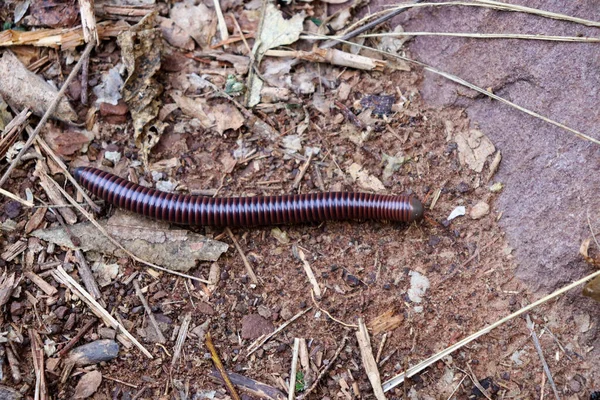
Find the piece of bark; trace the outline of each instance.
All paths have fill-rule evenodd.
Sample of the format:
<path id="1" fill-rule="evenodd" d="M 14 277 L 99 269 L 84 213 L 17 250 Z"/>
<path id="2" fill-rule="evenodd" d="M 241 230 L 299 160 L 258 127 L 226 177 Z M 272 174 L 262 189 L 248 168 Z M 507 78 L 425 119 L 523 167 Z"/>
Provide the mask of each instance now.
<path id="1" fill-rule="evenodd" d="M 255 397 L 277 400 L 284 400 L 287 398 L 283 392 L 271 386 L 239 374 L 228 371 L 226 371 L 232 383 L 241 390 Z M 214 380 L 221 383 L 223 382 L 220 373 L 216 369 L 212 369 L 210 377 Z"/>
<path id="2" fill-rule="evenodd" d="M 7 50 L 0 60 L 0 94 L 6 102 L 10 104 L 15 108 L 20 110 L 28 107 L 35 115 L 42 116 L 56 97 L 58 90 L 45 81 L 43 78 L 28 70 L 12 52 Z M 65 122 L 73 122 L 77 120 L 77 115 L 66 98 L 63 98 L 55 111 L 51 117 Z"/>
<path id="3" fill-rule="evenodd" d="M 169 229 L 169 224 L 144 218 L 134 214 L 119 210 L 107 221 L 100 222 L 104 229 L 125 248 L 132 253 L 143 257 L 147 261 L 157 264 L 175 271 L 186 272 L 195 266 L 197 261 L 216 261 L 228 248 L 227 244 L 206 237 L 183 229 Z M 80 239 L 80 249 L 85 252 L 92 250 L 121 257 L 127 256 L 123 251 L 119 249 L 90 223 L 81 223 L 71 226 L 71 233 Z M 64 229 L 60 228 L 32 231 L 32 236 L 69 248 L 75 249 Z"/>

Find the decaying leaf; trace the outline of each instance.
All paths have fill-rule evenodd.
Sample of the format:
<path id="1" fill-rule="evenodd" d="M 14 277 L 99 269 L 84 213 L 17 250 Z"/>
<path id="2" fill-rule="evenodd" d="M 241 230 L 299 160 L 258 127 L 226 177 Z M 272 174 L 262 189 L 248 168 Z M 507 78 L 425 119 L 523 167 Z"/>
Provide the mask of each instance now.
<path id="1" fill-rule="evenodd" d="M 169 229 L 169 224 L 144 218 L 134 214 L 118 210 L 109 220 L 100 222 L 110 235 L 118 241 L 124 248 L 148 261 L 176 271 L 185 272 L 194 267 L 197 261 L 216 261 L 228 248 L 227 244 L 206 237 L 183 229 Z M 79 223 L 71 227 L 72 234 L 81 240 L 81 251 L 95 251 L 105 254 L 112 254 L 118 257 L 127 256 L 119 249 L 95 227 L 89 223 Z M 74 248 L 65 230 L 61 227 L 34 231 L 31 235 L 67 248 Z"/>
<path id="2" fill-rule="evenodd" d="M 355 180 L 361 188 L 366 190 L 378 192 L 384 190 L 385 188 L 382 182 L 376 177 L 368 174 L 368 172 L 362 168 L 359 164 L 353 163 L 347 170 L 353 180 Z"/>
<path id="3" fill-rule="evenodd" d="M 466 165 L 473 170 L 477 172 L 481 172 L 488 156 L 489 156 L 495 152 L 495 147 L 489 138 L 480 131 L 473 129 L 467 132 L 458 132 L 455 137 L 458 148 L 458 153 L 461 164 Z"/>
<path id="4" fill-rule="evenodd" d="M 600 302 L 600 277 L 593 278 L 590 282 L 586 283 L 583 289 L 582 294 L 595 300 L 599 302 Z"/>
<path id="5" fill-rule="evenodd" d="M 398 171 L 403 164 L 411 159 L 402 155 L 398 153 L 394 156 L 392 156 L 382 153 L 382 163 L 386 163 L 383 171 L 383 175 L 382 175 L 384 179 L 389 179 L 394 173 Z"/>
<path id="6" fill-rule="evenodd" d="M 186 0 L 174 4 L 170 11 L 170 18 L 202 47 L 207 46 L 210 38 L 216 30 L 216 25 L 212 23 L 216 20 L 214 10 L 209 9 L 206 5 L 202 3 L 195 5 L 196 2 L 192 0 Z"/>
<path id="7" fill-rule="evenodd" d="M 44 137 L 48 144 L 58 155 L 65 156 L 73 155 L 74 153 L 82 151 L 87 151 L 87 146 L 94 137 L 93 133 L 71 127 L 66 130 L 64 130 L 50 124 L 47 124 L 45 131 Z"/>
<path id="8" fill-rule="evenodd" d="M 141 149 L 143 161 L 147 164 L 149 154 L 151 150 L 158 142 L 165 128 L 166 124 L 157 119 L 160 107 L 157 97 L 163 92 L 163 87 L 155 77 L 161 66 L 162 35 L 159 29 L 154 28 L 156 12 L 152 12 L 129 30 L 120 34 L 117 41 L 121 49 L 123 62 L 128 72 L 128 76 L 122 90 L 123 99 L 127 104 L 133 119 L 135 144 Z"/>
<path id="9" fill-rule="evenodd" d="M 303 24 L 305 17 L 304 12 L 295 15 L 287 21 L 284 17 L 282 13 L 273 3 L 268 3 L 266 7 L 261 26 L 261 30 L 252 51 L 259 65 L 265 53 L 265 52 L 276 47 L 293 43 L 297 41 L 303 29 Z M 246 99 L 246 103 L 248 107 L 252 107 L 260 102 L 260 93 L 264 82 L 255 74 L 251 70 L 248 76 Z"/>
<path id="10" fill-rule="evenodd" d="M 391 331 L 397 328 L 404 321 L 404 316 L 400 313 L 393 309 L 391 309 L 377 316 L 367 324 L 369 329 L 373 335 L 377 335 L 383 332 Z"/>
<path id="11" fill-rule="evenodd" d="M 17 109 L 21 110 L 27 107 L 37 116 L 42 116 L 55 98 L 58 91 L 41 77 L 28 70 L 11 51 L 5 50 L 2 58 L 0 58 L 0 94 L 4 99 L 8 103 Z M 51 116 L 56 119 L 66 122 L 73 122 L 77 120 L 77 115 L 64 96 L 55 111 Z"/>
<path id="12" fill-rule="evenodd" d="M 198 98 L 194 99 L 188 97 L 177 93 L 172 93 L 171 96 L 183 113 L 188 116 L 198 119 L 204 128 L 207 129 L 215 125 L 215 120 L 208 115 L 205 109 L 207 107 L 206 100 Z"/>

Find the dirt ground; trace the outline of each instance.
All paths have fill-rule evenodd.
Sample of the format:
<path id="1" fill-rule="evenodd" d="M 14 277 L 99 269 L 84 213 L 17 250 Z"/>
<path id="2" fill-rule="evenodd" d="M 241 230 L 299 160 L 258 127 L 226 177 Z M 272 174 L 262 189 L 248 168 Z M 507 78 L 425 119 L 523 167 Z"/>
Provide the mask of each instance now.
<path id="1" fill-rule="evenodd" d="M 213 287 L 166 273 L 155 274 L 127 257 L 99 256 L 107 263 L 117 263 L 120 272 L 100 291 L 107 308 L 152 354 L 152 361 L 135 348 L 121 347 L 117 358 L 85 367 L 76 367 L 63 379 L 65 367 L 51 351 L 46 360 L 46 379 L 52 398 L 72 398 L 82 375 L 98 369 L 104 378 L 93 399 L 228 399 L 224 384 L 210 376 L 214 367 L 203 337 L 208 331 L 227 370 L 261 382 L 287 396 L 294 338 L 306 338 L 308 364 L 300 364 L 298 397 L 309 387 L 324 367 L 334 362 L 308 397 L 316 399 L 375 398 L 363 366 L 355 331 L 359 317 L 368 324 L 382 382 L 556 289 L 593 271 L 578 255 L 579 244 L 589 236 L 586 216 L 589 209 L 592 226 L 598 226 L 598 197 L 594 195 L 598 150 L 591 144 L 483 98 L 415 68 L 408 71 L 368 72 L 304 62 L 285 75 L 294 89 L 287 101 L 267 105 L 255 113 L 282 135 L 264 137 L 244 127 L 219 132 L 205 128 L 178 106 L 171 107 L 164 120 L 166 127 L 145 168 L 133 138 L 132 120 L 110 112 L 98 114 L 88 151 L 78 150 L 64 157 L 69 167 L 89 165 L 154 184 L 153 171 L 182 190 L 211 192 L 223 197 L 330 191 L 359 191 L 380 181 L 380 193 L 416 194 L 427 206 L 427 219 L 410 225 L 370 221 L 326 222 L 321 224 L 231 229 L 260 282 L 253 285 L 239 252 L 222 228 L 190 228 L 231 246 L 218 260 L 218 283 Z M 589 44 L 512 43 L 490 50 L 490 43 L 449 38 L 415 38 L 409 44 L 408 55 L 447 70 L 523 105 L 534 99 L 537 111 L 592 133 L 598 119 L 597 83 L 581 79 L 597 69 L 597 51 Z M 551 398 L 553 394 L 524 317 L 518 317 L 469 344 L 388 392 L 388 399 L 485 398 L 473 382 L 474 376 L 493 398 L 516 399 Z M 87 306 L 44 271 L 50 262 L 64 263 L 68 250 L 28 237 L 24 230 L 34 212 L 2 197 L 1 222 L 14 221 L 13 230 L 2 230 L 2 252 L 25 239 L 35 260 L 44 252 L 45 261 L 28 266 L 25 254 L 2 263 L 8 272 L 22 273 L 29 269 L 44 277 L 58 293 L 47 297 L 32 280 L 25 278 L 5 306 L 1 331 L 23 334 L 21 342 L 9 334 L 9 346 L 18 356 L 22 380 L 17 383 L 4 362 L 2 384 L 33 398 L 35 379 L 28 331 L 33 328 L 47 345 L 51 340 L 58 351 L 93 318 Z M 598 305 L 575 290 L 530 312 L 545 358 L 562 399 L 587 399 L 600 388 L 598 353 Z M 447 8 L 407 12 L 398 19 L 406 31 L 449 30 L 448 24 L 461 20 L 474 31 L 484 26 L 492 32 L 526 25 L 534 34 L 560 24 L 559 34 L 595 34 L 554 22 L 534 24 L 520 14 Z M 192 87 L 186 77 L 211 71 L 213 84 L 223 88 L 235 65 L 181 52 L 169 55 L 158 77 L 165 90 L 159 99 L 162 108 L 173 105 L 173 92 L 206 100 L 209 107 L 231 104 L 208 88 Z M 495 147 L 476 172 L 465 162 L 457 139 L 481 131 Z M 32 158 L 18 166 L 5 186 L 25 199 L 27 187 L 41 200 L 49 200 L 33 174 L 38 159 Z M 105 41 L 95 50 L 89 63 L 90 87 L 120 61 L 120 51 L 114 40 Z M 394 113 L 378 118 L 357 105 L 365 95 L 394 95 Z M 134 274 L 167 341 L 159 345 L 130 278 Z M 178 363 L 171 365 L 178 331 L 187 313 L 191 313 L 190 329 Z M 247 348 L 262 334 L 273 331 L 304 310 L 308 310 L 250 356 Z M 323 294 L 313 300 L 303 262 L 294 254 L 301 249 Z M 600 21 L 597 10 L 584 10 L 581 4 L 553 10 Z M 98 322 L 77 343 L 84 344 L 104 337 Z M 212 262 L 201 262 L 189 274 L 208 280 Z M 49 210 L 39 224 L 41 230 L 61 225 Z M 88 111 L 71 90 L 69 96 L 82 122 Z M 291 152 L 288 140 L 302 125 L 299 151 Z M 385 171 L 390 156 L 406 157 L 388 177 Z M 489 168 L 498 149 L 503 155 L 496 175 Z M 77 193 L 59 172 L 51 175 L 73 194 Z M 360 129 L 347 115 L 346 108 L 357 114 L 366 128 Z M 448 217 L 458 206 L 465 206 L 467 214 L 448 221 Z M 472 212 L 483 204 L 491 206 L 489 212 L 472 219 Z M 116 211 L 104 203 L 100 221 Z M 108 161 L 106 153 L 121 153 L 119 162 Z M 238 14 L 244 5 L 231 3 L 228 10 Z M 63 123 L 52 121 L 52 130 L 66 131 Z M 499 193 L 489 189 L 496 181 L 505 185 Z M 289 17 L 301 6 L 282 7 Z M 245 54 L 241 43 L 226 50 Z M 310 158 L 304 155 L 307 148 L 320 149 Z M 515 60 L 501 56 L 508 46 Z M 578 73 L 563 73 L 579 62 Z M 494 61 L 480 57 L 481 53 L 494 54 Z M 64 75 L 70 69 L 59 56 Z M 298 188 L 293 188 L 298 174 L 303 174 Z M 540 1 L 528 5 L 546 8 Z"/>

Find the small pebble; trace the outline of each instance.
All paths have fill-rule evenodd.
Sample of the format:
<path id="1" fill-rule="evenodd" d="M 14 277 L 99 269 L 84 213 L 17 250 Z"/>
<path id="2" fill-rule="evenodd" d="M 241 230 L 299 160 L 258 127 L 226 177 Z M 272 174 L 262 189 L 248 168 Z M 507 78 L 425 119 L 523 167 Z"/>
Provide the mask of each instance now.
<path id="1" fill-rule="evenodd" d="M 574 393 L 578 393 L 581 391 L 582 387 L 581 388 L 581 383 L 579 382 L 575 379 L 571 379 L 569 383 L 569 389 Z"/>
<path id="2" fill-rule="evenodd" d="M 99 340 L 77 347 L 70 352 L 68 356 L 68 360 L 78 366 L 90 365 L 91 364 L 96 364 L 103 361 L 109 361 L 117 357 L 119 350 L 119 346 L 115 341 L 106 339 L 104 340 Z"/>
<path id="3" fill-rule="evenodd" d="M 476 220 L 481 218 L 488 214 L 489 214 L 490 209 L 489 205 L 485 202 L 478 202 L 475 206 L 474 205 L 470 211 L 469 215 L 471 218 Z"/>
<path id="4" fill-rule="evenodd" d="M 13 219 L 19 216 L 21 212 L 22 207 L 20 203 L 16 201 L 10 201 L 5 205 L 4 210 L 5 214 L 10 218 Z"/>

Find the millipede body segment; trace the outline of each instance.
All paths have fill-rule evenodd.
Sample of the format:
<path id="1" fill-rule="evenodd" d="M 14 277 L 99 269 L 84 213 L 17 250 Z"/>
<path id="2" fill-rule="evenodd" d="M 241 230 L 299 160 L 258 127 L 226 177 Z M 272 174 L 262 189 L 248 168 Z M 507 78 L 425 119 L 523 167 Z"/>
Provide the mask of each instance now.
<path id="1" fill-rule="evenodd" d="M 219 198 L 162 192 L 135 184 L 112 174 L 90 167 L 81 167 L 74 170 L 73 175 L 82 186 L 96 196 L 114 205 L 145 216 L 173 223 L 200 226 L 253 226 L 318 222 L 330 220 L 374 220 L 408 222 L 419 220 L 423 215 L 423 205 L 415 196 L 397 196 L 350 192 L 334 192 L 269 196 Z"/>

